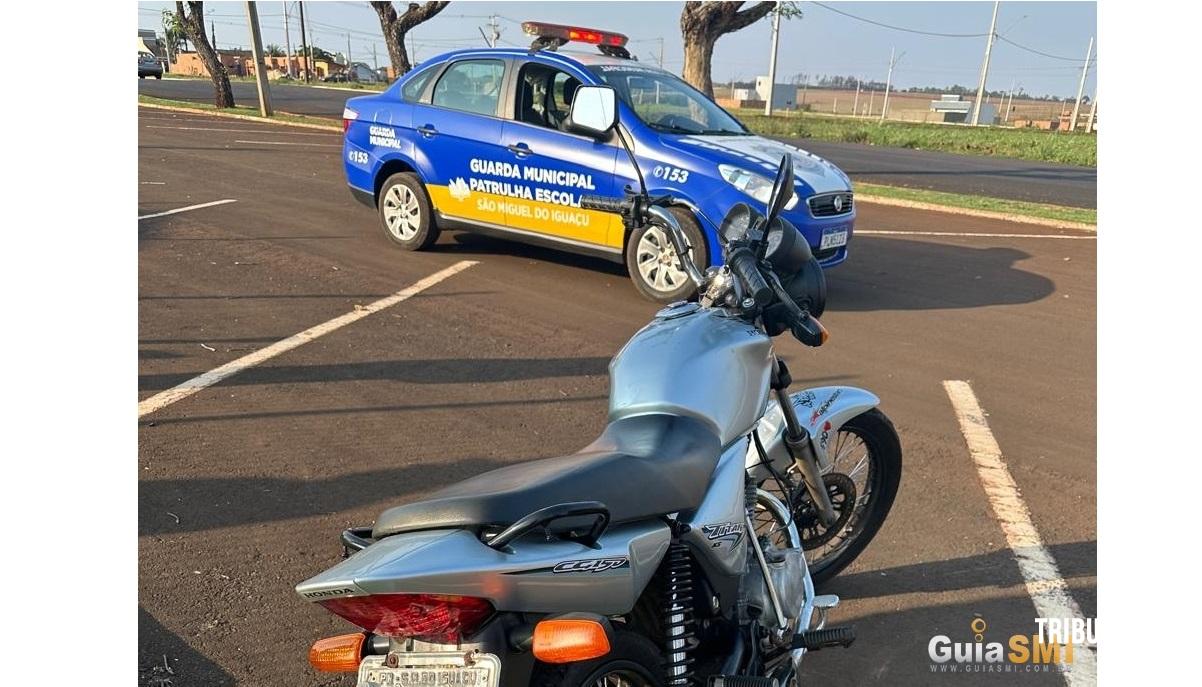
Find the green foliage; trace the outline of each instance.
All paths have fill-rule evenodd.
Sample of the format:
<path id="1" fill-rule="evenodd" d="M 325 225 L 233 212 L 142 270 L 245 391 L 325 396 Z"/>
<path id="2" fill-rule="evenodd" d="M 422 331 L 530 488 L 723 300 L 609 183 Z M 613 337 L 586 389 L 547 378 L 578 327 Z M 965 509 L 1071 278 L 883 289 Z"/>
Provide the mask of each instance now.
<path id="1" fill-rule="evenodd" d="M 1097 138 L 1093 134 L 996 127 L 980 127 L 898 122 L 879 123 L 875 120 L 800 114 L 784 114 L 767 117 L 760 113 L 745 110 L 736 113 L 739 119 L 755 133 L 769 136 L 811 138 L 822 140 L 979 155 L 1007 157 L 1093 167 L 1097 167 Z"/>
<path id="2" fill-rule="evenodd" d="M 1036 217 L 1066 222 L 1072 222 L 1097 225 L 1097 209 L 1071 207 L 989 197 L 857 182 L 852 183 L 857 194 L 920 202 L 946 206 Z"/>

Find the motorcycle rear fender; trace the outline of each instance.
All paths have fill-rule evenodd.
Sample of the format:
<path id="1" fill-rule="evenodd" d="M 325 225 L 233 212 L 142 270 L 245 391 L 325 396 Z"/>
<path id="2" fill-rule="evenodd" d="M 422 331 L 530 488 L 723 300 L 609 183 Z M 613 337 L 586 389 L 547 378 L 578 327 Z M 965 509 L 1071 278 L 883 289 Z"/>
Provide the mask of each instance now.
<path id="1" fill-rule="evenodd" d="M 803 390 L 789 395 L 801 423 L 808 428 L 819 467 L 824 470 L 830 466 L 830 460 L 827 454 L 828 442 L 848 420 L 879 405 L 879 398 L 866 390 L 845 386 L 830 386 Z M 778 403 L 774 400 L 769 403 L 764 414 L 758 422 L 755 429 L 769 459 L 777 469 L 791 465 L 793 460 L 784 442 L 784 418 Z M 761 464 L 759 452 L 753 443 L 749 448 L 746 457 L 746 467 L 756 478 L 765 478 L 769 476 Z"/>
<path id="2" fill-rule="evenodd" d="M 488 599 L 497 611 L 540 613 L 588 612 L 606 615 L 629 613 L 664 556 L 671 540 L 670 529 L 660 520 L 649 520 L 610 526 L 593 548 L 577 542 L 547 539 L 539 533 L 532 533 L 509 544 L 510 554 L 487 547 L 473 532 L 461 529 L 412 532 L 383 538 L 325 571 L 296 586 L 296 592 L 304 599 L 315 602 L 334 597 L 400 593 L 461 595 Z"/>

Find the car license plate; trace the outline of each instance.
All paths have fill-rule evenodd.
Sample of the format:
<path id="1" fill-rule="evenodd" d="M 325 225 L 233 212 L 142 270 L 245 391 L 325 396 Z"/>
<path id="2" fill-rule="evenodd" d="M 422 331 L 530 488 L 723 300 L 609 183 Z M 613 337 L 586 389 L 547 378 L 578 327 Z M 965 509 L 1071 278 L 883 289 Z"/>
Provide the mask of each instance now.
<path id="1" fill-rule="evenodd" d="M 824 231 L 821 239 L 820 250 L 824 250 L 843 246 L 847 244 L 848 238 L 848 229 L 844 228 L 832 229 Z"/>
<path id="2" fill-rule="evenodd" d="M 397 659 L 391 667 L 385 656 L 371 656 L 364 658 L 359 667 L 357 687 L 496 687 L 499 683 L 500 661 L 495 655 L 469 652 L 437 653 L 415 652 L 393 654 Z"/>

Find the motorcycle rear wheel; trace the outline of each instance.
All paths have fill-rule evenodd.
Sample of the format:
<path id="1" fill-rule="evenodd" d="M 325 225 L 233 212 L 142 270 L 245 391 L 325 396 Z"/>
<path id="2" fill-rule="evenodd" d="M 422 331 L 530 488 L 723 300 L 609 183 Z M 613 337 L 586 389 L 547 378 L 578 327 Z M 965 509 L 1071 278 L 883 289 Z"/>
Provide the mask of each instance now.
<path id="1" fill-rule="evenodd" d="M 840 531 L 823 544 L 804 552 L 814 585 L 818 586 L 832 579 L 854 561 L 874 538 L 889 514 L 899 486 L 902 466 L 902 451 L 897 433 L 888 417 L 878 409 L 874 408 L 846 421 L 828 445 L 828 457 L 832 465 L 823 476 L 833 473 L 848 476 L 854 484 L 855 509 L 849 518 L 840 520 Z M 795 522 L 804 539 L 820 530 L 814 521 L 813 508 L 805 488 L 794 488 L 790 506 Z M 762 487 L 788 504 L 790 497 L 784 494 L 775 480 L 770 479 Z M 800 476 L 791 470 L 789 476 L 794 485 L 801 485 Z M 832 478 L 837 484 L 846 484 L 848 480 Z M 762 534 L 761 521 L 757 518 L 757 531 Z"/>
<path id="2" fill-rule="evenodd" d="M 531 687 L 664 687 L 661 663 L 661 652 L 651 640 L 633 631 L 615 628 L 614 637 L 610 652 L 603 657 L 589 661 L 565 664 L 553 664 L 537 663 L 530 682 Z"/>

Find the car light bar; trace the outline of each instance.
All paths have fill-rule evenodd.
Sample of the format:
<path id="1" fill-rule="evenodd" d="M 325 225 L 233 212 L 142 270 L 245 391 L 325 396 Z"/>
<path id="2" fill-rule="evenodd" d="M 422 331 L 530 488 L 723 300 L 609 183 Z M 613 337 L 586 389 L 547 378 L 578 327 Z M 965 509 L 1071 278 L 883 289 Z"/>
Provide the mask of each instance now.
<path id="1" fill-rule="evenodd" d="M 580 27 L 537 22 L 523 22 L 522 27 L 524 33 L 541 38 L 547 38 L 588 43 L 598 45 L 621 47 L 625 46 L 628 40 L 628 36 L 618 33 Z"/>

